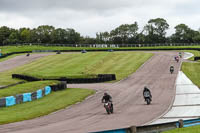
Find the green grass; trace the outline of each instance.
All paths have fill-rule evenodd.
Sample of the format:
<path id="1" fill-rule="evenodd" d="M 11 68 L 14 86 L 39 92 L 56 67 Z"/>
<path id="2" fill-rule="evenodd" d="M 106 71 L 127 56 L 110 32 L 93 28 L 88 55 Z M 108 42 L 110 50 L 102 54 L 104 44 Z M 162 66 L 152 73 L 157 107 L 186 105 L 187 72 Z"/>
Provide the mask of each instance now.
<path id="1" fill-rule="evenodd" d="M 184 50 L 184 52 L 189 52 L 195 55 L 188 60 L 190 60 L 194 61 L 194 56 L 200 56 L 200 51 L 194 50 Z"/>
<path id="2" fill-rule="evenodd" d="M 11 96 L 15 96 L 16 94 L 20 94 L 24 93 L 38 91 L 36 90 L 41 89 L 48 85 L 53 85 L 58 83 L 58 81 L 38 81 L 34 82 L 30 82 L 22 84 L 16 85 L 17 86 L 9 87 L 4 89 L 0 89 L 0 98 L 2 97 Z"/>
<path id="3" fill-rule="evenodd" d="M 18 83 L 19 82 L 23 80 L 18 79 L 12 79 L 12 75 L 11 77 L 12 73 L 12 71 L 8 71 L 10 72 L 1 72 L 0 75 L 0 86 L 6 86 L 12 84 Z"/>
<path id="4" fill-rule="evenodd" d="M 0 62 L 2 62 L 9 59 L 13 58 L 17 56 L 21 55 L 23 54 L 13 54 L 15 55 L 11 55 L 4 58 L 0 58 Z"/>
<path id="5" fill-rule="evenodd" d="M 46 47 L 48 46 L 39 46 L 33 45 L 31 46 L 1 46 L 0 49 L 2 49 L 2 53 L 4 54 L 7 53 L 16 52 L 20 52 L 36 50 L 83 50 L 81 49 L 91 50 L 103 49 L 105 50 L 112 49 L 116 50 L 114 49 L 167 49 L 171 48 L 169 49 L 185 48 L 200 48 L 200 46 L 168 46 L 146 47 L 128 47 L 112 48 L 98 48 L 82 47 L 66 47 L 50 46 Z"/>
<path id="6" fill-rule="evenodd" d="M 167 131 L 165 132 L 161 132 L 164 133 L 200 133 L 200 126 L 195 126 L 191 127 L 183 128 L 179 128 L 172 130 Z"/>
<path id="7" fill-rule="evenodd" d="M 200 63 L 195 63 L 183 62 L 182 66 L 182 70 L 189 78 L 190 79 L 191 79 L 193 83 L 197 85 L 199 88 L 200 86 Z"/>
<path id="8" fill-rule="evenodd" d="M 65 77 L 85 77 L 96 74 L 116 74 L 117 78 L 117 80 L 120 80 L 126 77 L 137 70 L 144 62 L 150 58 L 153 54 L 149 53 L 139 52 L 89 52 L 85 54 L 79 53 L 70 53 L 57 55 L 53 55 L 45 57 L 42 58 L 29 64 L 19 67 L 9 71 L 3 72 L 0 73 L 0 85 L 7 85 L 19 82 L 21 80 L 13 79 L 12 79 L 11 75 L 15 73 L 21 74 L 25 74 L 35 76 L 41 77 L 42 78 L 47 77 L 51 77 L 55 76 L 60 77 L 60 76 Z"/>
<path id="9" fill-rule="evenodd" d="M 116 74 L 117 80 L 120 80 L 126 77 L 137 70 L 144 62 L 150 58 L 153 54 L 149 53 L 139 52 L 89 52 L 85 54 L 77 53 L 72 53 L 57 55 L 53 55 L 45 57 L 34 62 L 23 66 L 11 72 L 12 73 L 18 73 L 30 75 L 42 78 L 51 77 L 84 77 L 89 75 L 100 74 Z"/>
<path id="10" fill-rule="evenodd" d="M 72 89 L 68 88 L 65 90 L 54 92 L 38 100 L 21 104 L 16 105 L 14 106 L 2 108 L 0 108 L 0 116 L 1 116 L 0 120 L 0 124 L 4 124 L 14 122 L 26 120 L 38 117 L 49 114 L 50 113 L 64 108 L 81 101 L 85 99 L 86 97 L 95 93 L 93 90 L 81 89 Z"/>

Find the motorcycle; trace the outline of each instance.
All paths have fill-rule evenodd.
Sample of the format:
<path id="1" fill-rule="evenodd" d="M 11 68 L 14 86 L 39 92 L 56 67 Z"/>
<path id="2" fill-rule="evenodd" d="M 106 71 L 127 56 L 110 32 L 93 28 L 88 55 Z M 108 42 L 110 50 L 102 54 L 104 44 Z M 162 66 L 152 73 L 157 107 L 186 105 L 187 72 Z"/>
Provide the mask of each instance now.
<path id="1" fill-rule="evenodd" d="M 151 96 L 149 92 L 147 91 L 148 92 L 144 92 L 144 98 L 148 106 L 151 102 Z"/>
<path id="2" fill-rule="evenodd" d="M 179 61 L 179 57 L 177 56 L 176 55 L 175 59 L 178 64 Z"/>
<path id="3" fill-rule="evenodd" d="M 179 52 L 179 57 L 182 58 L 182 54 L 183 53 Z"/>
<path id="4" fill-rule="evenodd" d="M 111 102 L 104 102 L 104 107 L 106 110 L 107 114 L 109 114 L 113 113 L 113 107 Z"/>
<path id="5" fill-rule="evenodd" d="M 172 74 L 174 71 L 174 67 L 172 66 L 170 66 L 170 73 Z"/>

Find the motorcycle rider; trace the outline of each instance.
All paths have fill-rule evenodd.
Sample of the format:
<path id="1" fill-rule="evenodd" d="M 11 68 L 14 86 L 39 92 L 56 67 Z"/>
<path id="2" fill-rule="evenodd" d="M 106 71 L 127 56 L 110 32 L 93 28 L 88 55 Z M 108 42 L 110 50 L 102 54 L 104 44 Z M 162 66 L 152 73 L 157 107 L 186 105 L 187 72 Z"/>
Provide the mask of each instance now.
<path id="1" fill-rule="evenodd" d="M 174 70 L 174 66 L 170 66 L 170 71 L 172 74 Z"/>
<path id="2" fill-rule="evenodd" d="M 112 98 L 109 94 L 105 92 L 103 97 L 102 98 L 102 103 L 103 103 L 106 102 L 104 103 L 110 102 L 111 104 L 112 109 L 113 109 Z"/>
<path id="3" fill-rule="evenodd" d="M 175 61 L 179 62 L 179 56 L 175 56 Z"/>
<path id="4" fill-rule="evenodd" d="M 150 99 L 152 102 L 152 96 L 150 91 L 145 85 L 143 92 L 144 100 L 145 98 L 145 93 L 147 93 L 147 91 L 150 95 Z"/>

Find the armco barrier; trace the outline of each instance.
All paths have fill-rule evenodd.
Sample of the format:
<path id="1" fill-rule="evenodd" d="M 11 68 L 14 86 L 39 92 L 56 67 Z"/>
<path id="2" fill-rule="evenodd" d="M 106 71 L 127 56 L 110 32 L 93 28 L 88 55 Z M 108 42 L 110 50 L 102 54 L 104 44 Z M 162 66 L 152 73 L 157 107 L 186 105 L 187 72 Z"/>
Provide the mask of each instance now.
<path id="1" fill-rule="evenodd" d="M 127 129 L 117 129 L 115 130 L 110 130 L 106 131 L 94 132 L 92 133 L 129 133 Z"/>
<path id="2" fill-rule="evenodd" d="M 171 122 L 167 123 L 157 124 L 152 125 L 142 126 L 135 127 L 136 128 L 136 132 L 133 132 L 134 127 L 133 127 L 129 128 L 133 130 L 131 130 L 132 132 L 130 133 L 148 133 L 146 132 L 151 133 L 159 133 L 165 131 L 171 130 L 179 127 L 178 124 L 180 122 Z"/>
<path id="3" fill-rule="evenodd" d="M 182 127 L 188 127 L 193 126 L 200 125 L 200 119 L 192 119 L 188 120 L 182 120 L 184 121 L 180 120 L 180 125 L 182 125 Z"/>
<path id="4" fill-rule="evenodd" d="M 27 93 L 19 94 L 15 96 L 10 96 L 2 98 L 0 98 L 0 107 L 7 107 L 12 106 L 16 104 L 25 103 L 23 102 L 28 102 L 42 98 L 42 97 L 51 93 L 51 87 L 49 86 L 47 86 L 43 89 L 39 89 L 38 91 L 30 93 Z"/>
<path id="5" fill-rule="evenodd" d="M 177 128 L 181 128 L 193 126 L 200 125 L 200 119 L 192 119 L 188 120 L 181 120 L 172 122 L 156 124 L 152 125 L 138 126 L 137 127 L 135 126 L 130 127 L 121 129 L 109 130 L 105 131 L 93 132 L 94 133 L 162 133 L 160 132 L 171 130 Z"/>

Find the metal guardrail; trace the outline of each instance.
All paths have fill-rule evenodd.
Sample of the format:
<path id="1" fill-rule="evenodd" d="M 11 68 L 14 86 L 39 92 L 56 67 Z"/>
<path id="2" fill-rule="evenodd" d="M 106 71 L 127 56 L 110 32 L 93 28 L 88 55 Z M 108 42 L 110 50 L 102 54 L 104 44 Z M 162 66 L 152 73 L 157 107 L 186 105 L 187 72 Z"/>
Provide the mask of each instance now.
<path id="1" fill-rule="evenodd" d="M 189 127 L 193 126 L 200 125 L 200 119 L 192 119 L 188 120 L 181 121 L 183 122 L 182 125 L 184 127 Z"/>
<path id="2" fill-rule="evenodd" d="M 5 46 L 21 46 L 26 45 L 33 46 L 31 45 L 44 46 L 56 46 L 71 47 L 88 47 L 103 48 L 112 48 L 127 47 L 151 47 L 166 46 L 195 46 L 200 45 L 200 43 L 161 43 L 145 44 L 55 44 L 39 43 L 24 43 L 20 44 L 10 44 Z"/>
<path id="3" fill-rule="evenodd" d="M 128 132 L 128 128 L 123 128 L 125 129 L 120 129 L 110 130 L 97 132 L 90 132 L 93 133 L 131 133 L 129 132 Z"/>
<path id="4" fill-rule="evenodd" d="M 161 132 L 170 130 L 178 128 L 182 128 L 189 127 L 193 126 L 200 125 L 200 119 L 191 119 L 189 120 L 181 120 L 173 122 L 164 123 L 151 125 L 139 126 L 136 127 L 136 126 L 129 127 L 127 128 L 111 130 L 95 132 L 92 133 L 161 133 Z"/>

